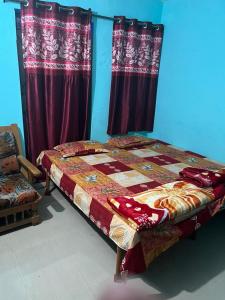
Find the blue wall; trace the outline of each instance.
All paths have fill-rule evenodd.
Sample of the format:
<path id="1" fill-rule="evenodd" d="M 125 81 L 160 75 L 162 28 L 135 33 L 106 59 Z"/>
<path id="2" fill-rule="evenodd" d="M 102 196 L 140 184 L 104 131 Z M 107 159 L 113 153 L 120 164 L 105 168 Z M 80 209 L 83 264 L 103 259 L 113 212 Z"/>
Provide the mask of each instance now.
<path id="1" fill-rule="evenodd" d="M 0 67 L 1 71 L 0 80 L 1 84 L 0 103 L 0 125 L 10 124 L 11 122 L 18 123 L 21 129 L 23 128 L 22 123 L 21 100 L 20 94 L 16 42 L 16 37 L 14 17 L 14 8 L 17 5 L 7 4 L 0 2 L 0 34 L 1 38 L 0 47 Z M 109 101 L 111 78 L 111 58 L 112 36 L 112 21 L 103 20 L 94 18 L 94 44 L 93 67 L 93 107 L 92 118 L 91 137 L 104 142 L 107 138 L 106 132 L 107 126 Z M 99 14 L 107 15 L 111 16 L 116 15 L 123 15 L 130 17 L 137 18 L 141 20 L 149 20 L 156 23 L 161 21 L 162 4 L 160 0 L 143 0 L 139 1 L 135 0 L 78 0 L 74 1 L 70 0 L 61 0 L 60 3 L 66 5 L 76 5 L 85 8 L 90 8 Z"/>
<path id="2" fill-rule="evenodd" d="M 21 130 L 23 129 L 22 122 L 21 100 L 20 95 L 20 87 L 18 65 L 16 43 L 16 38 L 14 10 L 15 5 L 9 4 L 5 4 L 1 2 L 0 5 L 0 35 L 1 39 L 0 44 L 0 125 L 7 125 L 13 123 L 18 123 Z"/>
<path id="3" fill-rule="evenodd" d="M 225 0 L 169 0 L 164 2 L 162 21 L 165 25 L 165 31 L 160 72 L 154 133 L 152 135 L 177 145 L 205 155 L 211 158 L 225 162 L 225 32 Z"/>

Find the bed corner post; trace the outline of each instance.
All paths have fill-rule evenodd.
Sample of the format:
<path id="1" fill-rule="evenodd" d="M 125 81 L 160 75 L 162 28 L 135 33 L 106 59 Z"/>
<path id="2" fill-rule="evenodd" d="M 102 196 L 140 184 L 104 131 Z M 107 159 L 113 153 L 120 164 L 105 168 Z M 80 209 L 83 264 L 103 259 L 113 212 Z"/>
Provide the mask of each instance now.
<path id="1" fill-rule="evenodd" d="M 125 272 L 121 272 L 121 265 L 126 252 L 126 251 L 117 246 L 116 261 L 116 271 L 114 277 L 114 281 L 116 282 L 121 281 L 125 281 L 126 279 L 127 273 Z"/>
<path id="2" fill-rule="evenodd" d="M 45 195 L 50 195 L 50 178 L 48 174 L 47 173 L 46 171 L 46 176 L 45 191 Z"/>

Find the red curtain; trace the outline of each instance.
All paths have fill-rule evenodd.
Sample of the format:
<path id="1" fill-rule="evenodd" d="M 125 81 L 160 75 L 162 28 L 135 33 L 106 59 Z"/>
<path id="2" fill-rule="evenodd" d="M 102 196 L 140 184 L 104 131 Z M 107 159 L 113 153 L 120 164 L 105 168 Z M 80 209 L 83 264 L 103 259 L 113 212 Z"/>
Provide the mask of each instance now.
<path id="1" fill-rule="evenodd" d="M 161 49 L 163 35 L 163 25 L 154 25 L 150 23 L 141 23 L 136 20 L 128 20 L 123 17 L 116 17 L 113 30 L 112 70 L 112 76 L 108 128 L 108 134 L 125 134 L 131 131 L 153 131 L 157 86 Z"/>
<path id="2" fill-rule="evenodd" d="M 21 7 L 21 14 L 22 50 L 24 72 L 26 104 L 25 121 L 26 148 L 29 159 L 34 162 L 42 149 L 50 149 L 58 144 L 75 140 L 85 139 L 88 137 L 89 125 L 89 115 L 91 83 L 91 17 L 90 13 L 79 8 L 70 6 L 70 10 L 62 11 L 58 4 L 49 2 L 43 2 L 49 6 L 43 7 L 36 6 L 35 2 L 29 1 L 28 7 Z"/>

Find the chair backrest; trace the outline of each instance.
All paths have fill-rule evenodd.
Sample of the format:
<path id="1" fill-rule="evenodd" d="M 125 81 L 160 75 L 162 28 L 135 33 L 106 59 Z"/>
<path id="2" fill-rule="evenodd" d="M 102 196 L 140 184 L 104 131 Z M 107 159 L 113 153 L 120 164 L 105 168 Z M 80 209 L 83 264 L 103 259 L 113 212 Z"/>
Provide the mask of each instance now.
<path id="1" fill-rule="evenodd" d="M 8 126 L 0 126 L 0 132 L 9 131 L 11 131 L 13 134 L 15 138 L 17 146 L 18 152 L 18 154 L 22 155 L 23 153 L 22 149 L 22 145 L 20 136 L 19 129 L 17 125 L 18 124 L 12 124 Z"/>

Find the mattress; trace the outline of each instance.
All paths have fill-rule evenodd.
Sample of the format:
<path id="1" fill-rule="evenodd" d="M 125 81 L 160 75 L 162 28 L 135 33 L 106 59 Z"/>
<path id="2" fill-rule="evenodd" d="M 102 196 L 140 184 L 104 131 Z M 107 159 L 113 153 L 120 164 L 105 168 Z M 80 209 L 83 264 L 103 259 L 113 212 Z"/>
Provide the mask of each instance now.
<path id="1" fill-rule="evenodd" d="M 132 273 L 143 272 L 154 258 L 178 241 L 180 238 L 189 234 L 215 214 L 223 204 L 224 199 L 220 199 L 210 204 L 190 213 L 182 218 L 174 221 L 174 224 L 169 223 L 163 224 L 158 228 L 139 233 L 130 227 L 126 220 L 113 211 L 107 202 L 107 197 L 126 196 L 131 196 L 166 183 L 175 181 L 178 177 L 179 171 L 188 166 L 199 167 L 215 171 L 225 167 L 224 165 L 210 160 L 198 154 L 180 149 L 159 140 L 154 140 L 148 145 L 137 147 L 132 147 L 125 150 L 108 146 L 109 153 L 105 153 L 67 158 L 62 158 L 59 152 L 52 150 L 43 151 L 38 158 L 38 164 L 42 166 L 49 175 L 52 180 L 73 202 L 83 213 L 87 216 L 118 246 L 127 251 L 122 268 Z"/>

